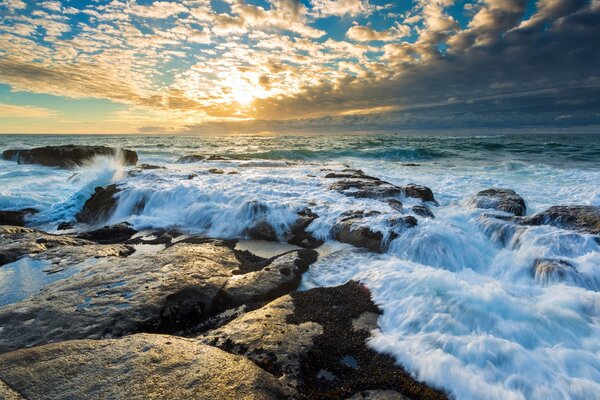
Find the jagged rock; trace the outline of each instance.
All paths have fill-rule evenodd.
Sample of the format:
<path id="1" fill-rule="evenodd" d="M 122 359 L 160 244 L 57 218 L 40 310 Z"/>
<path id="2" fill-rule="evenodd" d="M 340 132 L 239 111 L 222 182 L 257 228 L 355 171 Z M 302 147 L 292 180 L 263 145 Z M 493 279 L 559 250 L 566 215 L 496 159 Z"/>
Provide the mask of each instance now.
<path id="1" fill-rule="evenodd" d="M 68 230 L 73 229 L 74 227 L 74 223 L 70 221 L 63 221 L 65 222 L 60 222 L 57 226 L 57 231 Z"/>
<path id="2" fill-rule="evenodd" d="M 416 226 L 418 222 L 414 216 L 392 217 L 387 219 L 388 229 L 386 233 L 373 229 L 369 227 L 367 218 L 380 215 L 379 211 L 350 211 L 342 215 L 335 224 L 332 229 L 334 238 L 341 242 L 350 244 L 354 246 L 368 249 L 377 252 L 384 252 L 389 241 L 398 237 L 399 233 L 405 230 Z"/>
<path id="3" fill-rule="evenodd" d="M 296 245 L 301 247 L 313 249 L 322 245 L 323 241 L 315 238 L 311 233 L 306 231 L 307 227 L 316 219 L 320 217 L 317 214 L 312 212 L 308 207 L 296 213 L 298 214 L 298 219 L 290 229 L 288 243 Z"/>
<path id="4" fill-rule="evenodd" d="M 246 230 L 246 234 L 253 239 L 271 241 L 277 241 L 278 239 L 275 229 L 269 224 L 265 219 L 260 220 L 251 227 Z"/>
<path id="5" fill-rule="evenodd" d="M 138 165 L 137 168 L 143 170 L 150 170 L 165 169 L 165 167 L 156 165 L 143 163 L 143 164 Z"/>
<path id="6" fill-rule="evenodd" d="M 29 255 L 50 260 L 56 264 L 72 264 L 80 262 L 90 257 L 107 257 L 112 256 L 123 257 L 132 253 L 133 249 L 122 245 L 102 246 L 90 241 L 65 235 L 53 235 L 34 229 L 10 226 L 0 226 L 0 244 L 2 244 L 0 252 L 0 266 L 15 261 L 24 256 Z"/>
<path id="7" fill-rule="evenodd" d="M 409 197 L 420 199 L 426 202 L 431 202 L 437 205 L 438 204 L 434 197 L 432 190 L 426 186 L 414 184 L 411 183 L 403 187 L 403 190 L 406 196 Z"/>
<path id="8" fill-rule="evenodd" d="M 85 232 L 79 233 L 77 237 L 103 244 L 112 244 L 125 242 L 133 236 L 137 231 L 131 227 L 128 223 L 121 223 L 102 227 L 98 229 Z"/>
<path id="9" fill-rule="evenodd" d="M 38 212 L 38 210 L 34 208 L 26 208 L 19 210 L 12 210 L 0 211 L 0 225 L 23 226 L 25 225 L 25 220 L 27 216 L 34 214 Z"/>
<path id="10" fill-rule="evenodd" d="M 433 192 L 427 187 L 421 185 L 411 184 L 401 187 L 382 180 L 378 178 L 366 175 L 361 170 L 350 170 L 349 172 L 335 173 L 329 173 L 324 178 L 344 178 L 334 183 L 329 186 L 330 189 L 335 190 L 345 195 L 360 198 L 369 198 L 389 201 L 403 195 L 407 197 L 416 198 L 426 202 L 431 202 L 437 205 L 438 204 L 434 197 Z"/>
<path id="11" fill-rule="evenodd" d="M 578 274 L 578 273 L 574 266 L 566 260 L 549 258 L 539 258 L 534 261 L 532 268 L 535 281 L 542 283 L 547 283 L 564 281 L 569 275 L 574 276 Z"/>
<path id="12" fill-rule="evenodd" d="M 224 171 L 222 169 L 214 168 L 210 168 L 208 171 L 209 173 L 214 174 L 224 174 Z"/>
<path id="13" fill-rule="evenodd" d="M 493 209 L 506 212 L 511 213 L 517 216 L 523 216 L 526 212 L 526 207 L 525 202 L 522 197 L 517 194 L 514 190 L 503 188 L 491 188 L 478 192 L 471 201 L 477 208 L 489 209 Z"/>
<path id="14" fill-rule="evenodd" d="M 436 399 L 446 398 L 443 394 L 415 380 L 388 356 L 371 350 L 366 344 L 372 330 L 377 329 L 377 319 L 380 311 L 372 301 L 368 289 L 353 281 L 338 287 L 312 289 L 301 292 L 293 292 L 274 301 L 261 308 L 242 315 L 217 329 L 206 332 L 198 338 L 205 343 L 217 346 L 229 352 L 246 356 L 262 368 L 276 376 L 290 391 L 296 391 L 294 398 L 307 399 L 341 399 L 366 390 L 389 389 L 413 398 Z"/>
<path id="15" fill-rule="evenodd" d="M 250 302 L 255 306 L 273 299 L 298 285 L 301 274 L 316 257 L 313 250 L 293 251 L 268 260 L 247 260 L 243 252 L 234 250 L 234 243 L 203 238 L 188 238 L 154 254 L 143 254 L 126 258 L 109 258 L 88 266 L 68 278 L 51 283 L 33 296 L 0 309 L 0 325 L 3 329 L 0 339 L 0 353 L 24 347 L 71 339 L 114 337 L 140 332 L 172 333 L 202 322 L 227 308 Z"/>
<path id="16" fill-rule="evenodd" d="M 424 206 L 418 205 L 412 207 L 412 211 L 417 215 L 427 218 L 435 218 L 435 216 L 432 211 L 428 208 Z"/>
<path id="17" fill-rule="evenodd" d="M 2 154 L 2 159 L 15 161 L 21 164 L 38 164 L 46 166 L 55 166 L 68 168 L 84 164 L 91 159 L 97 156 L 117 156 L 121 158 L 126 165 L 137 165 L 138 157 L 135 151 L 124 149 L 119 149 L 103 146 L 67 145 L 61 146 L 47 146 L 38 148 L 13 150 L 5 150 Z"/>
<path id="18" fill-rule="evenodd" d="M 96 187 L 94 193 L 85 203 L 82 209 L 76 216 L 78 222 L 93 224 L 100 223 L 108 219 L 111 215 L 116 207 L 117 201 L 114 196 L 121 191 L 116 184 L 112 184 L 105 187 Z"/>
<path id="19" fill-rule="evenodd" d="M 360 212 L 356 212 L 348 213 L 341 218 L 333 228 L 334 238 L 341 242 L 350 244 L 356 247 L 366 248 L 373 251 L 379 252 L 383 252 L 383 242 L 384 236 L 382 232 L 372 230 L 372 229 L 366 226 L 362 225 L 364 218 L 371 214 L 358 211 Z"/>
<path id="20" fill-rule="evenodd" d="M 403 203 L 396 199 L 390 199 L 388 200 L 387 201 L 388 205 L 394 210 L 400 212 L 404 212 Z"/>
<path id="21" fill-rule="evenodd" d="M 285 398 L 286 394 L 278 380 L 243 357 L 230 354 L 217 348 L 202 344 L 195 340 L 165 335 L 138 334 L 119 339 L 67 341 L 8 353 L 0 356 L 0 379 L 8 384 L 11 389 L 28 399 L 216 399 L 275 400 Z"/>
<path id="22" fill-rule="evenodd" d="M 523 219 L 519 222 L 524 225 L 549 225 L 561 228 L 575 230 L 582 233 L 595 234 L 600 234 L 600 206 L 589 206 L 582 205 L 578 206 L 553 206 L 544 211 Z"/>
<path id="23" fill-rule="evenodd" d="M 206 157 L 202 155 L 193 154 L 193 155 L 182 156 L 176 160 L 176 163 L 193 163 L 197 162 L 204 161 Z"/>

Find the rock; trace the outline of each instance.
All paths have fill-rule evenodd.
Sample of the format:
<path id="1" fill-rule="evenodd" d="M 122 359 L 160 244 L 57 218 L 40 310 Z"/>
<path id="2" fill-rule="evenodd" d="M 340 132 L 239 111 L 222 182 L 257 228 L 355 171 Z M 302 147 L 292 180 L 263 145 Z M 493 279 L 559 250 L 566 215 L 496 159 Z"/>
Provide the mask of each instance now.
<path id="1" fill-rule="evenodd" d="M 222 169 L 214 168 L 210 168 L 208 171 L 208 173 L 215 174 L 224 174 L 224 171 Z"/>
<path id="2" fill-rule="evenodd" d="M 404 194 L 409 197 L 420 199 L 426 202 L 431 202 L 437 205 L 438 204 L 434 197 L 433 193 L 431 189 L 425 186 L 414 184 L 411 183 L 403 187 Z"/>
<path id="3" fill-rule="evenodd" d="M 259 240 L 274 241 L 278 241 L 277 233 L 273 227 L 265 220 L 261 218 L 255 225 L 250 228 L 246 229 L 246 235 L 253 239 Z"/>
<path id="4" fill-rule="evenodd" d="M 400 212 L 404 212 L 403 203 L 396 199 L 390 199 L 388 200 L 387 201 L 388 205 L 394 210 Z"/>
<path id="5" fill-rule="evenodd" d="M 411 399 L 394 390 L 370 390 L 357 393 L 347 399 L 348 400 L 411 400 Z"/>
<path id="6" fill-rule="evenodd" d="M 196 154 L 191 155 L 183 156 L 174 161 L 176 162 L 174 163 L 193 163 L 203 161 L 205 160 L 205 156 Z"/>
<path id="7" fill-rule="evenodd" d="M 266 260 L 255 257 L 249 261 L 243 252 L 234 250 L 234 243 L 203 238 L 188 238 L 153 254 L 142 253 L 133 257 L 123 258 L 110 257 L 88 266 L 68 278 L 53 282 L 31 297 L 0 309 L 0 325 L 3 329 L 0 339 L 0 353 L 24 347 L 71 339 L 115 337 L 141 332 L 173 333 L 194 326 L 227 309 L 250 301 L 254 308 L 298 286 L 302 272 L 317 258 L 313 250 L 294 251 Z"/>
<path id="8" fill-rule="evenodd" d="M 123 257 L 132 253 L 133 249 L 123 245 L 107 246 L 102 246 L 86 240 L 64 235 L 53 235 L 34 229 L 10 226 L 0 226 L 0 243 L 2 244 L 0 252 L 0 266 L 15 261 L 24 256 L 31 255 L 39 258 L 51 260 L 54 264 L 74 264 L 91 257 L 107 257 L 112 256 Z"/>
<path id="9" fill-rule="evenodd" d="M 112 184 L 105 187 L 96 187 L 94 193 L 85 203 L 82 209 L 76 216 L 78 222 L 93 224 L 100 223 L 110 218 L 116 207 L 117 201 L 114 196 L 121 191 L 116 184 Z"/>
<path id="10" fill-rule="evenodd" d="M 519 222 L 523 225 L 549 225 L 565 229 L 569 229 L 584 233 L 597 235 L 600 234 L 600 206 L 589 206 L 582 205 L 578 206 L 553 206 L 544 211 L 523 219 Z"/>
<path id="11" fill-rule="evenodd" d="M 78 234 L 77 237 L 103 244 L 112 244 L 125 242 L 133 236 L 137 231 L 131 227 L 128 223 L 119 223 L 94 230 L 81 233 Z"/>
<path id="12" fill-rule="evenodd" d="M 235 171 L 231 171 L 226 174 L 231 175 L 236 175 L 240 173 L 236 171 Z"/>
<path id="13" fill-rule="evenodd" d="M 150 170 L 165 169 L 165 167 L 156 165 L 143 163 L 143 164 L 138 165 L 137 168 L 143 170 Z"/>
<path id="14" fill-rule="evenodd" d="M 434 197 L 433 192 L 427 187 L 420 185 L 412 184 L 402 187 L 398 186 L 371 176 L 365 175 L 359 170 L 349 170 L 352 172 L 344 173 L 331 173 L 326 175 L 325 178 L 344 178 L 330 185 L 330 189 L 335 190 L 348 196 L 360 198 L 370 198 L 388 201 L 402 195 L 408 197 L 420 199 L 423 201 L 438 204 Z"/>
<path id="15" fill-rule="evenodd" d="M 47 146 L 38 148 L 13 150 L 5 150 L 2 154 L 2 159 L 15 161 L 21 164 L 38 164 L 46 166 L 55 166 L 68 168 L 84 164 L 91 159 L 97 156 L 101 156 L 120 157 L 126 165 L 137 165 L 138 157 L 135 151 L 102 146 L 70 145 L 64 145 L 62 146 Z"/>
<path id="16" fill-rule="evenodd" d="M 397 238 L 401 232 L 417 225 L 418 221 L 414 216 L 394 217 L 389 218 L 386 220 L 388 228 L 386 232 L 382 232 L 369 227 L 369 222 L 367 218 L 380 215 L 379 211 L 351 211 L 343 214 L 334 225 L 332 229 L 333 237 L 340 242 L 347 243 L 357 247 L 365 248 L 377 252 L 384 252 L 390 240 Z"/>
<path id="17" fill-rule="evenodd" d="M 57 231 L 68 230 L 73 229 L 74 227 L 74 223 L 70 221 L 65 221 L 60 223 L 59 223 L 57 227 Z"/>
<path id="18" fill-rule="evenodd" d="M 574 266 L 566 260 L 549 258 L 539 258 L 534 261 L 532 268 L 535 281 L 542 283 L 560 282 L 565 280 L 570 276 L 578 275 L 578 273 Z"/>
<path id="19" fill-rule="evenodd" d="M 342 399 L 367 390 L 387 389 L 396 391 L 411 398 L 440 399 L 446 398 L 443 394 L 415 380 L 388 355 L 377 353 L 369 348 L 366 343 L 373 330 L 377 329 L 377 321 L 380 311 L 372 301 L 368 289 L 352 281 L 342 286 L 312 289 L 283 296 L 261 308 L 242 315 L 223 326 L 205 333 L 197 338 L 205 343 L 217 346 L 229 352 L 246 356 L 260 367 L 278 377 L 282 384 L 297 394 L 292 398 L 321 399 Z"/>
<path id="20" fill-rule="evenodd" d="M 26 400 L 21 395 L 16 392 L 3 382 L 0 379 L 0 399 L 5 400 Z"/>
<path id="21" fill-rule="evenodd" d="M 522 197 L 516 194 L 515 190 L 503 188 L 491 188 L 478 192 L 471 201 L 477 208 L 490 209 L 511 213 L 517 216 L 523 216 L 526 212 L 526 207 L 525 202 Z"/>
<path id="22" fill-rule="evenodd" d="M 384 248 L 383 243 L 384 236 L 381 232 L 372 230 L 372 229 L 366 226 L 362 225 L 364 218 L 369 215 L 362 212 L 355 212 L 344 215 L 334 226 L 333 229 L 334 238 L 341 242 L 350 244 L 356 247 L 366 248 L 372 251 L 379 252 L 383 252 Z"/>
<path id="23" fill-rule="evenodd" d="M 431 210 L 425 206 L 417 205 L 412 207 L 412 211 L 417 215 L 427 218 L 435 218 L 435 216 Z"/>
<path id="24" fill-rule="evenodd" d="M 24 208 L 24 209 L 12 211 L 11 210 L 7 211 L 0 211 L 0 225 L 23 226 L 25 225 L 25 220 L 27 216 L 34 214 L 38 212 L 38 210 L 34 208 Z"/>
<path id="25" fill-rule="evenodd" d="M 217 348 L 202 344 L 194 340 L 164 335 L 139 334 L 118 339 L 67 341 L 8 353 L 0 356 L 0 378 L 13 390 L 28 399 L 241 399 L 274 400 L 286 397 L 286 393 L 277 379 L 243 357 L 227 353 Z"/>
<path id="26" fill-rule="evenodd" d="M 330 189 L 335 190 L 345 195 L 360 198 L 364 198 L 383 199 L 396 197 L 403 194 L 402 188 L 387 182 L 372 177 L 362 176 L 361 178 L 355 179 L 346 179 L 338 181 L 330 185 Z"/>
<path id="27" fill-rule="evenodd" d="M 307 227 L 316 219 L 320 217 L 314 213 L 308 207 L 296 213 L 298 214 L 298 219 L 290 229 L 288 243 L 305 248 L 313 249 L 321 246 L 324 242 L 321 240 L 315 238 L 311 233 L 306 231 Z"/>

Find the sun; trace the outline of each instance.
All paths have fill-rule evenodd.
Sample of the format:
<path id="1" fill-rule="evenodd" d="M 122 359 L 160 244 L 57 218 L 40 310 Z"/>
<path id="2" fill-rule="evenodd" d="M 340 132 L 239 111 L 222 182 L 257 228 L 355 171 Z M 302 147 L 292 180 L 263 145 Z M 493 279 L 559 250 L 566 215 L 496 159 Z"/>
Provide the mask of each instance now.
<path id="1" fill-rule="evenodd" d="M 255 95 L 251 92 L 247 90 L 237 90 L 232 93 L 233 97 L 233 99 L 241 105 L 245 106 L 250 104 L 255 98 Z"/>

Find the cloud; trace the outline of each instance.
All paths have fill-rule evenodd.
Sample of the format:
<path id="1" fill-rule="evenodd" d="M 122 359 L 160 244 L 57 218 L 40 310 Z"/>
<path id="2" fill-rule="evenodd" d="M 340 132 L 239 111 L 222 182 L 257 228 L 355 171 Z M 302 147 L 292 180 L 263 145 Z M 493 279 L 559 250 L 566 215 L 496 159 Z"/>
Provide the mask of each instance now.
<path id="1" fill-rule="evenodd" d="M 0 118 L 46 118 L 56 116 L 56 112 L 52 111 L 48 109 L 44 108 L 29 106 L 21 106 L 3 103 L 0 103 Z"/>
<path id="2" fill-rule="evenodd" d="M 310 0 L 313 7 L 313 12 L 317 15 L 324 17 L 325 16 L 348 16 L 355 17 L 362 14 L 370 14 L 373 9 L 368 0 Z"/>
<path id="3" fill-rule="evenodd" d="M 131 7 L 131 14 L 142 17 L 147 18 L 151 18 L 160 19 L 167 18 L 183 13 L 187 13 L 188 9 L 183 5 L 177 2 L 157 1 L 147 6 L 141 5 L 135 5 Z"/>
<path id="4" fill-rule="evenodd" d="M 347 32 L 346 35 L 349 39 L 360 42 L 377 41 L 382 41 L 386 42 L 398 40 L 409 35 L 411 31 L 411 28 L 405 25 L 398 25 L 383 31 L 377 31 L 367 26 L 356 25 L 351 27 Z"/>

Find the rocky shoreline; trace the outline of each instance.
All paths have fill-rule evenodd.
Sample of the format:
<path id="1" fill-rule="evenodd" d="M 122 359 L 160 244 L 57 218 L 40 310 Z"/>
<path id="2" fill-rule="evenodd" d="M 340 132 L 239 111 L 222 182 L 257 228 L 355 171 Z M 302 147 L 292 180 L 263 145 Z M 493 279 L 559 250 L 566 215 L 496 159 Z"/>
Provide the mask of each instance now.
<path id="1" fill-rule="evenodd" d="M 308 206 L 297 213 L 297 219 L 282 236 L 266 219 L 259 219 L 244 235 L 255 239 L 289 243 L 301 248 L 266 258 L 236 248 L 236 240 L 189 236 L 175 229 L 138 232 L 126 223 L 103 226 L 117 207 L 120 186 L 112 185 L 97 188 L 77 215 L 77 221 L 64 221 L 54 234 L 25 226 L 34 209 L 0 211 L 0 266 L 18 262 L 39 262 L 46 274 L 64 273 L 66 277 L 46 284 L 37 292 L 0 307 L 0 399 L 108 398 L 365 399 L 444 399 L 448 395 L 415 379 L 388 355 L 374 352 L 367 344 L 381 313 L 366 287 L 352 280 L 341 286 L 297 291 L 303 274 L 317 259 L 322 240 L 313 236 L 307 228 L 320 217 Z M 332 225 L 331 239 L 375 252 L 385 252 L 389 242 L 408 229 L 416 228 L 422 218 L 435 218 L 436 198 L 429 188 L 414 184 L 398 186 L 354 169 L 323 172 L 330 189 L 350 197 L 373 199 L 389 205 L 398 214 L 386 220 L 387 231 L 382 232 L 368 225 L 369 218 L 382 216 L 379 211 L 367 209 L 348 210 Z M 491 188 L 475 194 L 465 206 L 488 210 L 481 217 L 482 228 L 501 243 L 531 225 L 548 225 L 594 235 L 600 234 L 600 206 L 557 206 L 527 217 L 525 200 L 511 189 Z M 76 166 L 93 156 L 124 154 L 127 165 L 137 164 L 135 152 L 88 146 L 47 148 L 3 152 L 3 158 L 62 167 Z M 532 276 L 541 283 L 550 279 L 576 279 L 578 272 L 565 260 L 539 258 L 532 265 Z M 179 162 L 204 162 L 216 156 L 195 155 L 182 157 Z M 251 205 L 254 215 L 261 215 L 261 203 Z M 407 207 L 402 203 L 407 199 L 418 202 Z M 141 165 L 140 171 L 154 166 Z"/>

